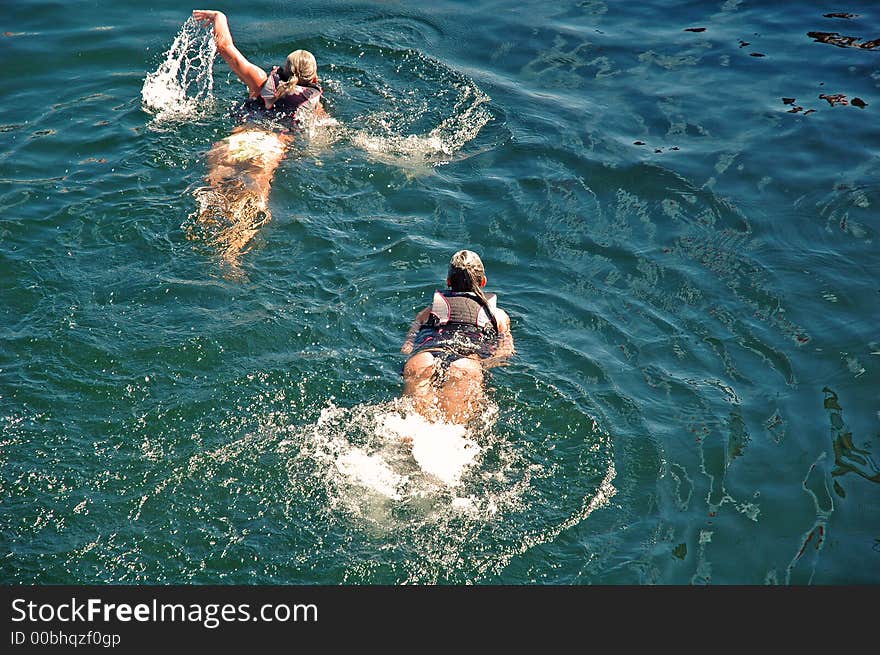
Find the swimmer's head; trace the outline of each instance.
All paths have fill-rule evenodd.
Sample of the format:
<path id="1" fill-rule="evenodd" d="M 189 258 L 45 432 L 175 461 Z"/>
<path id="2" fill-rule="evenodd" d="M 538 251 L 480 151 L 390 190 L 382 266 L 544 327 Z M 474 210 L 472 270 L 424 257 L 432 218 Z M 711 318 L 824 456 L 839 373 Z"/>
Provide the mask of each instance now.
<path id="1" fill-rule="evenodd" d="M 318 83 L 317 66 L 316 59 L 312 53 L 308 51 L 299 49 L 290 53 L 287 58 L 281 72 L 281 76 L 285 81 L 295 76 L 300 81 Z"/>
<path id="2" fill-rule="evenodd" d="M 466 292 L 474 292 L 482 296 L 481 288 L 485 286 L 487 280 L 484 267 L 480 258 L 475 252 L 468 250 L 460 250 L 453 255 L 449 265 L 447 277 L 447 284 L 453 291 Z"/>

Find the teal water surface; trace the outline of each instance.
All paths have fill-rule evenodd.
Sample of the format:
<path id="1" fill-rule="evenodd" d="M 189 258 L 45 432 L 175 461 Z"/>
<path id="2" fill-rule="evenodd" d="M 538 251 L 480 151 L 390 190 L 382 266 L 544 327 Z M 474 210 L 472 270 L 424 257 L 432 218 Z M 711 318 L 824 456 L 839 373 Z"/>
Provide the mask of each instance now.
<path id="1" fill-rule="evenodd" d="M 874 584 L 880 582 L 880 301 L 878 239 L 880 68 L 880 9 L 865 0 L 833 5 L 760 1 L 364 2 L 222 3 L 238 46 L 253 62 L 267 68 L 300 46 L 315 52 L 337 129 L 299 141 L 275 174 L 269 203 L 272 215 L 233 266 L 190 230 L 211 144 L 230 133 L 244 88 L 218 56 L 210 99 L 186 117 L 161 121 L 142 105 L 141 90 L 195 7 L 162 0 L 150 4 L 27 0 L 4 9 L 0 109 L 0 485 L 3 583 L 456 584 Z M 437 484 L 393 436 L 396 424 L 417 425 L 395 404 L 402 391 L 400 345 L 412 318 L 443 280 L 450 255 L 462 247 L 481 253 L 492 290 L 510 316 L 518 353 L 509 366 L 491 370 L 489 410 L 470 435 L 479 453 L 456 484 Z"/>

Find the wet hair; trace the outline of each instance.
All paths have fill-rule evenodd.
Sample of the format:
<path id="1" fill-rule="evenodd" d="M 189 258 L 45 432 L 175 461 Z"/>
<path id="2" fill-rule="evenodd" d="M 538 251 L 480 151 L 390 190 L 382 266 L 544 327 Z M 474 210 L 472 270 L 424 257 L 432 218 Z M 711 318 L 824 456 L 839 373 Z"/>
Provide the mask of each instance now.
<path id="1" fill-rule="evenodd" d="M 468 250 L 460 250 L 453 255 L 450 261 L 447 276 L 449 285 L 452 291 L 461 292 L 473 292 L 486 303 L 486 297 L 482 289 L 482 282 L 485 276 L 484 266 L 480 258 L 475 252 Z"/>
<path id="2" fill-rule="evenodd" d="M 294 91 L 296 86 L 308 86 L 318 88 L 319 80 L 317 73 L 317 64 L 313 54 L 305 50 L 296 50 L 289 54 L 283 66 L 277 68 L 277 74 L 281 81 L 274 90 L 274 99 L 276 100 Z"/>
<path id="3" fill-rule="evenodd" d="M 494 328 L 498 331 L 497 321 L 491 309 L 488 299 L 482 289 L 482 284 L 485 277 L 485 268 L 480 258 L 475 252 L 468 250 L 460 250 L 453 255 L 450 261 L 447 276 L 450 289 L 455 292 L 469 292 L 474 294 L 479 302 L 484 308 Z"/>
<path id="4" fill-rule="evenodd" d="M 317 65 L 315 57 L 311 52 L 302 49 L 291 52 L 287 57 L 285 63 L 280 72 L 283 80 L 286 81 L 294 78 L 300 82 L 311 83 L 318 82 L 317 71 Z"/>

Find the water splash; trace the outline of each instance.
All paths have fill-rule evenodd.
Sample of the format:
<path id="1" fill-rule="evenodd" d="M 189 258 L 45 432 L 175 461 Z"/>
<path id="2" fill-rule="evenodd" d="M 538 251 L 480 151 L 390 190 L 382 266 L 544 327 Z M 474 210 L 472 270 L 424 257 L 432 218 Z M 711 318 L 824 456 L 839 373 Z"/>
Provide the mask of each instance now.
<path id="1" fill-rule="evenodd" d="M 367 118 L 369 127 L 351 132 L 351 141 L 379 161 L 397 165 L 408 163 L 440 164 L 448 162 L 464 145 L 476 137 L 480 130 L 493 118 L 487 107 L 490 98 L 471 82 L 457 85 L 456 90 L 459 95 L 451 113 L 434 128 L 425 134 L 402 134 L 408 127 L 404 124 L 410 111 L 402 110 L 390 116 L 386 113 L 376 114 Z"/>
<path id="2" fill-rule="evenodd" d="M 477 464 L 481 449 L 474 434 L 464 426 L 429 422 L 408 407 L 405 399 L 379 405 L 365 405 L 349 409 L 341 408 L 331 404 L 323 409 L 307 445 L 315 460 L 323 463 L 323 467 L 345 498 L 358 504 L 366 493 L 397 501 L 432 495 L 455 493 L 470 470 Z M 484 422 L 491 422 L 497 411 L 489 408 Z M 364 513 L 355 509 L 356 514 Z"/>
<path id="3" fill-rule="evenodd" d="M 392 413 L 379 416 L 377 432 L 388 435 L 388 438 L 402 440 L 410 439 L 412 444 L 412 455 L 423 472 L 439 480 L 447 486 L 453 487 L 459 484 L 464 473 L 476 461 L 481 449 L 475 440 L 466 436 L 466 428 L 462 425 L 429 422 L 417 413 L 413 413 L 403 416 Z"/>
<path id="4" fill-rule="evenodd" d="M 477 137 L 486 126 L 496 118 L 490 106 L 490 98 L 470 77 L 414 49 L 401 50 L 382 46 L 367 46 L 362 43 L 333 42 L 334 51 L 344 54 L 347 48 L 351 56 L 343 65 L 333 69 L 340 75 L 324 79 L 324 86 L 342 106 L 371 108 L 367 112 L 343 121 L 345 135 L 350 143 L 366 152 L 373 160 L 406 169 L 427 170 L 462 157 L 462 149 Z"/>
<path id="5" fill-rule="evenodd" d="M 216 44 L 211 30 L 190 16 L 184 24 L 157 70 L 147 75 L 141 92 L 143 110 L 155 115 L 154 122 L 186 119 L 198 114 L 212 100 L 213 80 L 213 62 L 216 55 Z"/>

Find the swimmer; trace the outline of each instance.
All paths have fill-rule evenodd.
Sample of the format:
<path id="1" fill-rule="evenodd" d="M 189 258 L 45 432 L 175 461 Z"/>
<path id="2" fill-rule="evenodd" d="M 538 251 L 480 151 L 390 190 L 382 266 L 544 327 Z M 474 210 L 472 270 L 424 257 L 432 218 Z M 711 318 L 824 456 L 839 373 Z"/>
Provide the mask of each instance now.
<path id="1" fill-rule="evenodd" d="M 247 122 L 237 127 L 230 136 L 216 143 L 208 154 L 207 186 L 196 191 L 200 206 L 198 225 L 210 231 L 209 239 L 228 262 L 235 264 L 239 254 L 261 226 L 271 219 L 268 202 L 272 178 L 294 138 L 294 133 L 308 121 L 328 116 L 321 102 L 323 93 L 317 72 L 317 64 L 313 54 L 305 50 L 297 50 L 289 54 L 283 66 L 275 66 L 268 72 L 248 61 L 234 44 L 225 14 L 215 10 L 194 10 L 192 14 L 196 20 L 212 26 L 218 52 L 236 75 L 248 88 L 249 96 L 242 106 L 241 119 Z M 269 129 L 252 121 L 269 117 L 281 129 Z"/>
<path id="2" fill-rule="evenodd" d="M 483 290 L 487 282 L 482 261 L 476 253 L 462 249 L 451 257 L 446 282 L 448 289 L 435 291 L 432 303 L 417 314 L 408 331 L 400 352 L 410 355 L 403 368 L 404 395 L 411 398 L 417 412 L 429 420 L 466 424 L 484 409 L 484 369 L 504 364 L 515 353 L 509 318 L 506 312 L 497 307 L 495 294 L 486 294 Z"/>

